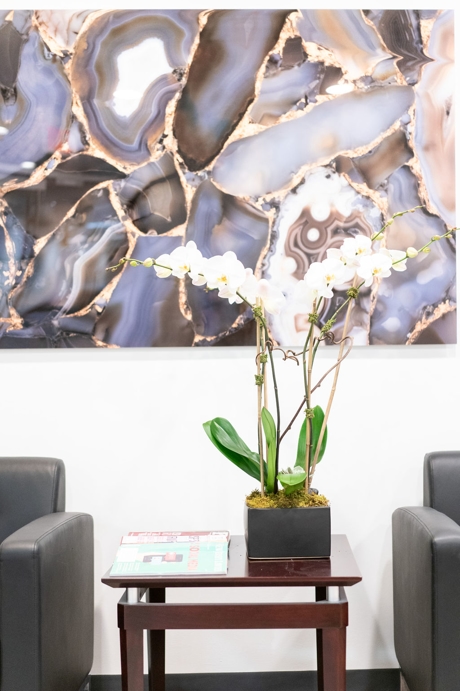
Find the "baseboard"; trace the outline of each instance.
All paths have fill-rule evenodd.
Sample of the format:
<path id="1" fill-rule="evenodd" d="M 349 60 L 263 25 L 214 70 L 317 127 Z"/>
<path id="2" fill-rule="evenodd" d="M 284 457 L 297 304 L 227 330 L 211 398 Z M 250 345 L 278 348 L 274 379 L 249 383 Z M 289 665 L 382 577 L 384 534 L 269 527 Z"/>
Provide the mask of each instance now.
<path id="1" fill-rule="evenodd" d="M 237 689 L 241 691 L 317 691 L 316 672 L 271 672 L 249 673 L 166 674 L 166 691 L 233 691 Z M 400 676 L 399 669 L 377 669 L 372 670 L 351 670 L 347 672 L 347 691 L 399 691 L 399 684 Z M 91 675 L 90 691 L 121 691 L 121 679 L 119 675 Z M 145 691 L 147 691 L 147 678 L 145 678 Z"/>

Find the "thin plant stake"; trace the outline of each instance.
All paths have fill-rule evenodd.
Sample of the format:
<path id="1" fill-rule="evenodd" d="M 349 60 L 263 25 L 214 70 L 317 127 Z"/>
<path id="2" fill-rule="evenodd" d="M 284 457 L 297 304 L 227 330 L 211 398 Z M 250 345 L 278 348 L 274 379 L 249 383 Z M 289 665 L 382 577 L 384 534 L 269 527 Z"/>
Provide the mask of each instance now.
<path id="1" fill-rule="evenodd" d="M 306 474 L 305 485 L 305 489 L 309 490 L 310 465 L 312 438 L 312 424 L 308 415 L 311 408 L 311 387 L 313 358 L 313 336 L 314 326 L 312 322 L 310 330 L 310 334 L 308 356 L 307 385 L 306 400 L 306 457 L 305 468 Z M 316 302 L 314 300 L 312 312 L 316 313 Z"/>
<path id="2" fill-rule="evenodd" d="M 268 411 L 268 385 L 267 387 L 268 368 L 264 362 L 262 371 L 264 376 L 263 382 L 264 400 L 264 406 Z M 262 347 L 262 351 L 265 355 L 266 351 L 266 335 L 261 323 L 260 328 L 260 334 Z M 260 305 L 262 310 L 262 315 L 265 319 L 265 312 L 263 307 L 263 303 L 264 302 L 260 301 Z M 268 460 L 268 444 L 266 444 L 266 457 Z"/>
<path id="3" fill-rule="evenodd" d="M 337 381 L 340 369 L 340 365 L 343 359 L 343 353 L 348 329 L 352 306 L 354 301 L 350 298 L 347 310 L 337 361 L 337 366 L 335 370 L 333 382 L 319 437 L 317 443 L 316 449 L 308 481 L 308 488 L 310 489 L 325 432 L 329 415 L 336 390 Z"/>
<path id="4" fill-rule="evenodd" d="M 265 496 L 264 483 L 264 469 L 263 446 L 262 420 L 261 416 L 262 402 L 262 390 L 263 386 L 262 382 L 261 365 L 261 325 L 258 319 L 256 319 L 256 346 L 257 352 L 256 356 L 257 370 L 256 380 L 257 384 L 257 413 L 258 435 L 259 448 L 260 470 L 260 475 L 261 495 Z M 257 298 L 256 306 L 260 306 L 260 298 Z"/>

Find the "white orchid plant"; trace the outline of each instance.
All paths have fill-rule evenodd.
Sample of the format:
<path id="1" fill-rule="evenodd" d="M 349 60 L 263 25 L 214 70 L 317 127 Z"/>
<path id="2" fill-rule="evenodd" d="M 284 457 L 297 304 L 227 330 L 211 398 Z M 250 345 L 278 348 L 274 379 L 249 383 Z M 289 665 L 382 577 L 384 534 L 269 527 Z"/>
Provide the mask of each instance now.
<path id="1" fill-rule="evenodd" d="M 327 250 L 327 259 L 312 263 L 302 280 L 296 285 L 294 297 L 308 315 L 309 327 L 302 351 L 296 353 L 280 349 L 270 335 L 265 314 L 278 315 L 287 301 L 281 290 L 267 279 L 258 279 L 250 268 L 246 268 L 232 251 L 206 259 L 192 241 L 156 258 L 141 260 L 125 257 L 110 270 L 115 270 L 124 264 L 153 268 L 159 278 L 190 279 L 193 285 L 209 291 L 218 290 L 218 296 L 232 304 L 246 303 L 252 310 L 256 323 L 257 345 L 255 382 L 257 387 L 257 451 L 252 451 L 241 438 L 228 420 L 218 417 L 204 423 L 203 427 L 209 438 L 221 453 L 242 470 L 260 482 L 261 496 L 277 494 L 279 482 L 287 496 L 300 489 L 309 495 L 316 467 L 323 457 L 327 442 L 327 425 L 334 397 L 341 364 L 351 350 L 353 339 L 348 334 L 351 309 L 362 287 L 368 287 L 375 281 L 390 276 L 391 271 L 404 271 L 408 260 L 430 251 L 430 245 L 444 238 L 450 238 L 457 228 L 450 229 L 443 235 L 435 235 L 421 248 L 408 247 L 406 251 L 389 249 L 379 246 L 387 227 L 391 225 L 396 217 L 415 212 L 419 207 L 394 214 L 373 237 L 358 235 L 345 239 L 341 247 Z M 276 375 L 274 351 L 281 351 L 285 360 L 302 361 L 303 393 L 301 402 L 285 430 L 281 431 L 280 403 Z M 304 417 L 300 430 L 294 467 L 286 470 L 279 470 L 280 444 L 300 414 Z M 317 382 L 313 383 L 313 367 L 318 347 L 327 337 L 339 346 L 336 362 Z M 346 298 L 327 322 L 320 329 L 318 311 L 323 301 L 333 297 L 335 288 L 343 291 L 347 284 Z M 331 372 L 333 379 L 326 408 L 313 404 L 313 394 Z M 339 314 L 346 309 L 340 341 L 335 341 L 331 331 Z M 269 412 L 268 393 L 269 379 L 273 386 L 275 414 Z"/>

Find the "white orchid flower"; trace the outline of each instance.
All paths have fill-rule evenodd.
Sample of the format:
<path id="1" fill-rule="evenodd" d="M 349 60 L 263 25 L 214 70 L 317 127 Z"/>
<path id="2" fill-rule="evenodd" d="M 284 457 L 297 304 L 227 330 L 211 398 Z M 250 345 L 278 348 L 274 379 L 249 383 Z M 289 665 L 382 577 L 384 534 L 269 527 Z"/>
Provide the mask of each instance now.
<path id="1" fill-rule="evenodd" d="M 205 264 L 204 270 L 207 286 L 210 290 L 219 289 L 219 296 L 229 299 L 235 297 L 238 289 L 244 282 L 246 278 L 246 271 L 244 266 L 237 258 L 234 252 L 229 251 L 222 255 L 217 255 L 209 259 Z"/>
<path id="2" fill-rule="evenodd" d="M 253 306 L 255 305 L 258 293 L 258 281 L 256 277 L 255 277 L 251 268 L 246 268 L 246 277 L 244 283 L 238 288 L 236 296 L 234 302 L 239 303 L 243 302 L 243 298 Z"/>
<path id="3" fill-rule="evenodd" d="M 195 272 L 197 265 L 201 265 L 203 257 L 200 251 L 198 250 L 195 242 L 189 241 L 186 245 L 175 248 L 170 255 L 170 262 L 172 269 L 172 275 L 182 279 L 190 272 L 196 273 Z"/>
<path id="4" fill-rule="evenodd" d="M 293 292 L 293 296 L 295 303 L 300 303 L 302 310 L 306 312 L 311 313 L 313 309 L 313 303 L 317 300 L 318 296 L 318 291 L 312 288 L 307 284 L 305 280 L 300 280 L 296 285 Z"/>
<path id="5" fill-rule="evenodd" d="M 392 261 L 392 268 L 396 271 L 402 272 L 406 270 L 407 255 L 405 251 L 399 250 L 389 250 L 385 248 L 381 248 L 379 252 L 384 255 L 390 257 Z"/>
<path id="6" fill-rule="evenodd" d="M 339 260 L 331 258 L 327 258 L 320 263 L 316 262 L 312 263 L 305 275 L 304 279 L 308 287 L 317 291 L 319 297 L 332 298 L 333 296 L 332 288 L 343 283 L 346 272 L 346 268 L 343 263 Z"/>
<path id="7" fill-rule="evenodd" d="M 278 315 L 281 311 L 286 299 L 284 295 L 280 289 L 265 279 L 258 280 L 257 292 L 263 303 L 265 310 L 272 315 Z"/>
<path id="8" fill-rule="evenodd" d="M 349 238 L 345 239 L 340 249 L 343 256 L 352 261 L 358 259 L 359 261 L 362 257 L 371 255 L 372 250 L 371 248 L 372 244 L 372 239 L 363 235 L 358 235 L 353 238 Z"/>
<path id="9" fill-rule="evenodd" d="M 161 254 L 155 261 L 154 267 L 157 277 L 161 278 L 165 278 L 169 277 L 172 273 L 171 259 L 169 254 Z"/>
<path id="10" fill-rule="evenodd" d="M 193 285 L 198 286 L 204 286 L 206 283 L 206 277 L 205 273 L 206 269 L 206 264 L 209 260 L 206 258 L 202 257 L 201 261 L 193 264 L 189 273 Z"/>
<path id="11" fill-rule="evenodd" d="M 235 303 L 239 304 L 244 301 L 240 298 L 237 293 L 237 288 L 233 288 L 229 286 L 224 286 L 218 290 L 218 296 L 221 298 L 228 299 L 230 305 Z"/>
<path id="12" fill-rule="evenodd" d="M 356 267 L 358 266 L 358 262 L 356 261 L 356 257 L 351 258 L 346 256 L 341 249 L 333 248 L 328 248 L 326 254 L 327 252 L 327 258 L 342 262 L 346 270 L 344 274 L 343 281 L 345 283 L 350 282 L 354 277 L 356 273 Z"/>
<path id="13" fill-rule="evenodd" d="M 391 256 L 379 252 L 369 256 L 365 256 L 361 259 L 360 264 L 357 270 L 357 275 L 366 280 L 364 286 L 370 286 L 375 278 L 382 278 L 390 276 L 391 272 L 392 262 Z"/>

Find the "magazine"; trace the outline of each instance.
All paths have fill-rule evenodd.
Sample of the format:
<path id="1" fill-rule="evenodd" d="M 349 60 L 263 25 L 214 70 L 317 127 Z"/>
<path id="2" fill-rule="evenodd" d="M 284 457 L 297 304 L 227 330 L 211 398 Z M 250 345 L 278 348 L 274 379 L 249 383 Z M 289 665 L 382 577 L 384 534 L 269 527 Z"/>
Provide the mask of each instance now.
<path id="1" fill-rule="evenodd" d="M 212 532 L 136 532 L 123 536 L 110 572 L 111 576 L 134 576 L 203 575 L 226 574 L 227 570 L 229 535 L 228 531 L 214 531 Z"/>
<path id="2" fill-rule="evenodd" d="M 203 531 L 193 532 L 177 532 L 131 532 L 127 535 L 122 537 L 121 544 L 163 543 L 215 542 L 228 542 L 230 538 L 229 531 L 215 531 L 207 532 Z"/>

